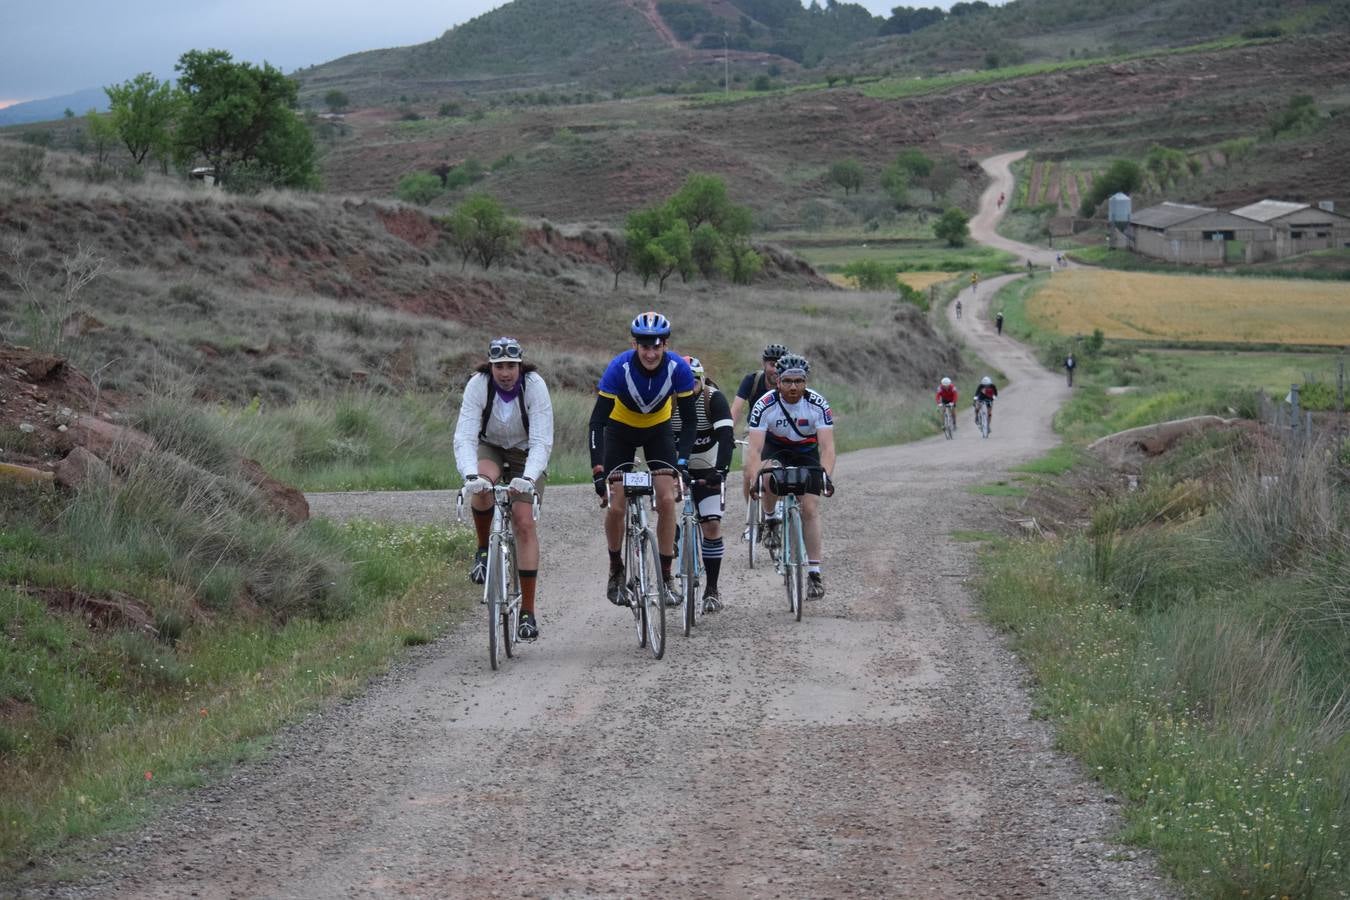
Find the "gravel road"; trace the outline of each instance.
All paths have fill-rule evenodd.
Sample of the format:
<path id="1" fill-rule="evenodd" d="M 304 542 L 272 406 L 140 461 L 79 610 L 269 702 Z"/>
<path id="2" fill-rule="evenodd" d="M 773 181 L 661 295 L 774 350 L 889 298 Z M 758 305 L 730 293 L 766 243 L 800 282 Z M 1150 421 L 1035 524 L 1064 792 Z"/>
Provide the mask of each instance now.
<path id="1" fill-rule="evenodd" d="M 981 440 L 964 409 L 957 437 L 840 456 L 837 495 L 826 503 L 826 599 L 808 604 L 802 623 L 793 622 L 773 571 L 745 566 L 743 545 L 731 539 L 722 583 L 728 606 L 686 638 L 672 629 L 662 662 L 637 647 L 630 614 L 605 602 L 601 518 L 589 486 L 552 486 L 542 522 L 541 639 L 494 674 L 487 666 L 484 625 L 476 618 L 415 656 L 361 697 L 285 732 L 273 757 L 243 767 L 138 834 L 112 839 L 86 859 L 95 875 L 52 890 L 56 896 L 201 897 L 569 897 L 665 895 L 700 897 L 1165 897 L 1174 893 L 1147 855 L 1111 843 L 1115 803 L 1053 747 L 1049 727 L 1032 718 L 1024 671 L 978 614 L 968 587 L 975 548 L 948 537 L 955 529 L 989 529 L 997 514 L 989 502 L 967 491 L 1057 444 L 1049 420 L 1066 393 L 1061 378 L 1041 370 L 1017 343 L 994 335 L 976 311 L 1006 279 L 984 282 L 959 325 L 1012 379 L 997 405 L 992 438 Z M 442 522 L 453 513 L 452 494 L 430 493 L 312 495 L 315 514 Z"/>

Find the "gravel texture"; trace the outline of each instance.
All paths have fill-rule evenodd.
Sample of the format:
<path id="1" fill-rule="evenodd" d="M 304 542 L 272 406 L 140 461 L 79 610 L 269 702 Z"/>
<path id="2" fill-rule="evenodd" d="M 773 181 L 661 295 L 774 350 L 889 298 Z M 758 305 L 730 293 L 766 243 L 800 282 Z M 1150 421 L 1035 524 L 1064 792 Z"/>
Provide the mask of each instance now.
<path id="1" fill-rule="evenodd" d="M 731 537 L 722 579 L 726 611 L 706 618 L 689 639 L 670 626 L 662 662 L 637 646 L 631 614 L 606 603 L 600 511 L 588 486 L 552 486 L 542 519 L 541 638 L 493 674 L 487 664 L 485 624 L 476 617 L 413 657 L 361 697 L 285 731 L 270 758 L 242 766 L 141 831 L 82 851 L 87 880 L 26 889 L 34 897 L 575 897 L 664 895 L 699 897 L 1166 897 L 1176 893 L 1147 854 L 1113 844 L 1115 804 L 1074 762 L 1053 750 L 1050 727 L 1033 718 L 1023 669 L 979 616 L 968 587 L 975 548 L 949 539 L 953 529 L 990 529 L 997 514 L 990 502 L 967 491 L 1057 444 L 1049 422 L 1067 389 L 1008 338 L 997 338 L 976 311 L 1004 279 L 984 283 L 959 328 L 981 343 L 1012 381 L 997 405 L 992 438 L 981 440 L 964 405 L 957 437 L 844 455 L 837 465 L 838 494 L 826 504 L 826 598 L 808 604 L 802 623 L 792 621 L 781 583 L 768 568 L 747 569 L 743 544 Z M 314 514 L 441 522 L 453 515 L 453 494 L 433 493 L 311 495 Z M 732 500 L 728 518 L 738 522 L 742 506 Z"/>

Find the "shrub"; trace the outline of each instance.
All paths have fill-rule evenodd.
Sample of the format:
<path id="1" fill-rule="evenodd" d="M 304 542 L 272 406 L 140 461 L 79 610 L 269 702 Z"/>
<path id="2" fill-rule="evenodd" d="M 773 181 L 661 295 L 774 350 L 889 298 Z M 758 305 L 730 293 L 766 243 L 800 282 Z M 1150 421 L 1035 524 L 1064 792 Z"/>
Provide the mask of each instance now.
<path id="1" fill-rule="evenodd" d="M 442 190 L 441 180 L 435 175 L 427 172 L 417 172 L 405 176 L 397 183 L 396 194 L 401 200 L 419 205 L 427 205 L 439 196 Z"/>

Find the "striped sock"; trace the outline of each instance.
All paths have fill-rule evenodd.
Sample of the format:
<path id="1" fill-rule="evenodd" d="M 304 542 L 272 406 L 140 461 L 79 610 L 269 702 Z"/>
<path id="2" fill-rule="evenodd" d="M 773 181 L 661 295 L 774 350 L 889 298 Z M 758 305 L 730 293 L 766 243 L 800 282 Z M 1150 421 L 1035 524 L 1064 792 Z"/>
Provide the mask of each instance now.
<path id="1" fill-rule="evenodd" d="M 707 577 L 706 592 L 716 592 L 720 567 L 724 554 L 724 542 L 722 538 L 710 539 L 705 537 L 702 541 L 702 554 Z"/>

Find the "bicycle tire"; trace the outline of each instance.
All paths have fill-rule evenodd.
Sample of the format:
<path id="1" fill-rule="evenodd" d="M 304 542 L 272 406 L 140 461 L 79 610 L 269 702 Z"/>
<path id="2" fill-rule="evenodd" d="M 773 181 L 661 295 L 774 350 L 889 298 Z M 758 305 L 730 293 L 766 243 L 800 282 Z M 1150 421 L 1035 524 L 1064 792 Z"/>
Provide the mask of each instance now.
<path id="1" fill-rule="evenodd" d="M 989 435 L 989 410 L 987 404 L 981 403 L 977 416 L 979 429 L 983 438 L 987 439 Z"/>
<path id="2" fill-rule="evenodd" d="M 789 609 L 794 615 L 796 622 L 801 620 L 804 602 L 805 554 L 800 508 L 795 503 L 787 506 L 784 513 L 784 576 L 789 605 Z"/>
<path id="3" fill-rule="evenodd" d="M 645 641 L 654 658 L 659 660 L 663 657 L 665 646 L 665 586 L 655 537 L 650 528 L 645 528 L 640 536 L 641 548 L 640 577 L 642 616 L 645 632 Z"/>
<path id="4" fill-rule="evenodd" d="M 640 552 L 640 539 L 635 546 L 634 538 L 635 532 L 627 529 L 624 540 L 624 555 L 626 578 L 624 586 L 625 598 L 634 616 L 639 647 L 647 648 L 647 625 L 644 605 L 641 601 L 641 581 L 642 559 Z"/>
<path id="5" fill-rule="evenodd" d="M 521 596 L 518 568 L 516 564 L 514 538 L 504 538 L 502 552 L 504 596 L 505 600 L 501 612 L 501 624 L 503 636 L 503 648 L 507 658 L 512 658 L 516 642 Z"/>
<path id="6" fill-rule="evenodd" d="M 699 529 L 696 520 L 685 520 L 682 525 L 679 547 L 680 574 L 682 583 L 684 636 L 689 637 L 696 622 L 696 613 L 698 605 L 699 536 Z"/>
<path id="7" fill-rule="evenodd" d="M 489 540 L 489 555 L 484 588 L 487 607 L 489 660 L 492 671 L 496 671 L 500 666 L 502 655 L 502 649 L 498 630 L 504 603 L 504 567 L 501 557 L 501 536 L 495 533 Z"/>
<path id="8" fill-rule="evenodd" d="M 943 428 L 946 439 L 951 441 L 954 437 L 954 415 L 950 407 L 943 407 Z"/>
<path id="9" fill-rule="evenodd" d="M 759 512 L 759 498 L 752 497 L 747 500 L 747 522 L 748 568 L 755 569 L 757 549 L 760 539 Z"/>

